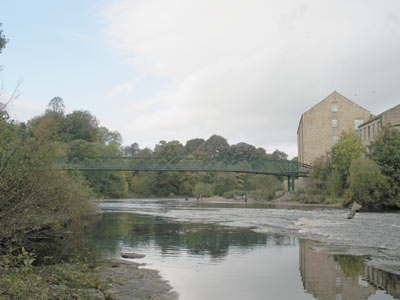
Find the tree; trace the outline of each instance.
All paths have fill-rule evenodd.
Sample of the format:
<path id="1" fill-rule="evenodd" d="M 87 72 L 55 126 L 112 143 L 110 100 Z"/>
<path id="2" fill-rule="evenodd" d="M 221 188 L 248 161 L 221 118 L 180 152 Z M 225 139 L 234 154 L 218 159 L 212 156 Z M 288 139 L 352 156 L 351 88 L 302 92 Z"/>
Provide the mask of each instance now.
<path id="1" fill-rule="evenodd" d="M 354 135 L 350 129 L 348 132 L 343 134 L 339 140 L 332 148 L 331 156 L 330 157 L 330 161 L 332 168 L 338 172 L 338 177 L 340 175 L 341 189 L 338 193 L 340 196 L 347 186 L 347 179 L 349 175 L 350 165 L 353 160 L 361 157 L 365 151 L 365 147 L 361 143 L 360 139 L 354 136 Z"/>
<path id="2" fill-rule="evenodd" d="M 314 161 L 312 170 L 310 174 L 310 187 L 312 191 L 320 190 L 325 188 L 325 185 L 328 177 L 331 171 L 331 167 L 330 167 L 328 159 L 324 156 L 318 158 Z"/>
<path id="3" fill-rule="evenodd" d="M 3 30 L 0 29 L 0 54 L 3 48 L 5 48 L 5 47 L 8 42 L 8 41 L 5 37 L 3 33 Z M 2 25 L 2 23 L 0 23 L 0 28 Z"/>
<path id="4" fill-rule="evenodd" d="M 92 204 L 90 200 L 91 192 L 84 185 L 80 176 L 71 176 L 67 173 L 57 170 L 54 159 L 57 148 L 54 144 L 45 139 L 33 137 L 23 127 L 8 121 L 0 120 L 0 255 L 3 263 L 5 255 L 9 261 L 14 256 L 18 256 L 18 249 L 23 249 L 36 254 L 52 253 L 54 258 L 61 254 L 58 250 L 66 250 L 57 247 L 70 247 L 72 236 L 82 231 L 82 224 L 88 221 L 88 216 L 92 214 Z"/>
<path id="5" fill-rule="evenodd" d="M 65 142 L 82 139 L 88 142 L 93 142 L 97 141 L 99 128 L 98 127 L 98 121 L 90 112 L 78 110 L 66 116 L 62 124 L 62 130 L 65 135 Z"/>
<path id="6" fill-rule="evenodd" d="M 46 111 L 54 112 L 60 114 L 64 114 L 64 111 L 65 107 L 63 99 L 60 97 L 56 97 L 52 98 L 47 106 L 48 108 Z"/>
<path id="7" fill-rule="evenodd" d="M 129 146 L 126 146 L 122 148 L 122 149 L 124 156 L 132 157 L 137 155 L 140 151 L 140 148 L 138 143 L 133 143 Z"/>
<path id="8" fill-rule="evenodd" d="M 196 138 L 194 139 L 188 140 L 185 145 L 184 149 L 184 153 L 187 155 L 188 154 L 195 154 L 195 152 L 197 152 L 202 144 L 206 141 L 205 140 L 200 138 Z"/>
<path id="9" fill-rule="evenodd" d="M 205 152 L 214 158 L 223 158 L 229 150 L 229 145 L 227 141 L 224 137 L 220 136 L 214 134 L 201 145 L 201 150 Z"/>
<path id="10" fill-rule="evenodd" d="M 170 158 L 177 157 L 183 157 L 184 148 L 182 144 L 178 141 L 175 140 L 168 142 L 162 140 L 155 146 L 154 153 L 157 157 L 166 157 Z"/>
<path id="11" fill-rule="evenodd" d="M 387 178 L 382 174 L 378 165 L 372 160 L 364 158 L 353 159 L 351 164 L 349 177 L 348 178 L 348 188 L 345 194 L 345 204 L 349 204 L 355 201 L 362 205 L 364 209 L 380 209 L 389 208 L 395 206 L 395 203 L 391 200 Z M 398 208 L 400 207 L 400 203 L 398 203 Z"/>
<path id="12" fill-rule="evenodd" d="M 122 138 L 121 134 L 117 131 L 111 131 L 105 127 L 104 128 L 103 126 L 98 128 L 97 139 L 99 142 L 104 144 L 108 144 L 111 142 L 116 142 L 119 146 L 122 142 Z"/>
<path id="13" fill-rule="evenodd" d="M 272 158 L 278 160 L 287 160 L 288 156 L 287 154 L 282 151 L 281 151 L 277 149 L 278 150 L 275 150 L 272 154 Z"/>
<path id="14" fill-rule="evenodd" d="M 227 158 L 234 160 L 256 160 L 261 158 L 260 154 L 254 146 L 243 142 L 242 142 L 235 145 L 231 145 L 225 156 Z"/>
<path id="15" fill-rule="evenodd" d="M 393 197 L 400 198 L 400 131 L 393 128 L 385 127 L 376 140 L 372 142 L 369 148 L 369 157 L 377 163 L 380 167 L 383 174 L 388 177 L 389 182 Z"/>

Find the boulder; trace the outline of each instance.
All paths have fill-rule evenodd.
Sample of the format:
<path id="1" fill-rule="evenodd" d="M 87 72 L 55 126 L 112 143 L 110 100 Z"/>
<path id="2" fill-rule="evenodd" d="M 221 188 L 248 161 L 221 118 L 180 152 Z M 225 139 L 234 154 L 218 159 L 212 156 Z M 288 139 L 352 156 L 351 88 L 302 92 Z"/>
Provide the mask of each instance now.
<path id="1" fill-rule="evenodd" d="M 362 207 L 361 205 L 356 202 L 353 202 L 353 203 L 347 216 L 347 219 L 351 219 L 355 216 L 356 212 L 360 210 Z"/>
<path id="2" fill-rule="evenodd" d="M 131 252 L 127 252 L 125 253 L 121 253 L 121 257 L 123 258 L 136 259 L 144 258 L 145 256 L 146 255 L 142 254 Z"/>

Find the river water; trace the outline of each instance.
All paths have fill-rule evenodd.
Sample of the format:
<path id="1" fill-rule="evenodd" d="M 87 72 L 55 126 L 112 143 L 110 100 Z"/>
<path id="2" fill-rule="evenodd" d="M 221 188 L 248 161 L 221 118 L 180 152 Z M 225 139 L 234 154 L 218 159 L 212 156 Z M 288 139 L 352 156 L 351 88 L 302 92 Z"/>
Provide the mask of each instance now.
<path id="1" fill-rule="evenodd" d="M 100 203 L 99 208 L 107 212 L 99 217 L 93 235 L 93 245 L 99 257 L 119 257 L 121 252 L 135 252 L 147 254 L 141 261 L 149 268 L 157 269 L 179 294 L 181 300 L 226 299 L 235 300 L 260 299 L 400 299 L 400 213 L 358 213 L 352 221 L 345 218 L 346 211 L 338 209 L 309 208 L 283 209 L 267 205 L 219 202 L 203 202 L 179 200 L 133 199 Z"/>

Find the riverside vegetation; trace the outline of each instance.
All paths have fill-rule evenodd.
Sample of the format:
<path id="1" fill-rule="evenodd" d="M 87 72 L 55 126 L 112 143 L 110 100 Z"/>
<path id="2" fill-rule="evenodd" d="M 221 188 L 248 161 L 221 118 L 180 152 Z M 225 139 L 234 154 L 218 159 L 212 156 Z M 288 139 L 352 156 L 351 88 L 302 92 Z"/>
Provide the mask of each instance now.
<path id="1" fill-rule="evenodd" d="M 286 159 L 286 154 L 277 150 L 272 154 L 267 154 L 264 149 L 245 144 L 229 145 L 224 137 L 213 135 L 208 140 L 194 139 L 187 142 L 185 146 L 176 141 L 166 142 L 162 141 L 153 149 L 139 149 L 138 145 L 122 146 L 120 134 L 99 125 L 95 117 L 86 111 L 75 111 L 69 114 L 65 114 L 63 99 L 56 97 L 49 102 L 47 110 L 40 116 L 34 117 L 25 124 L 10 119 L 7 110 L 7 102 L 1 105 L 0 114 L 0 281 L 0 299 L 69 299 L 73 296 L 78 299 L 97 299 L 92 290 L 105 291 L 107 286 L 96 270 L 97 263 L 91 258 L 90 251 L 81 251 L 86 248 L 84 237 L 88 231 L 95 208 L 91 199 L 102 197 L 164 197 L 180 195 L 190 196 L 200 194 L 204 196 L 217 195 L 231 197 L 235 194 L 246 193 L 262 199 L 272 199 L 276 191 L 282 188 L 281 179 L 271 176 L 238 174 L 136 172 L 95 172 L 61 171 L 56 169 L 56 158 L 60 156 L 80 157 L 89 156 L 116 156 L 167 157 L 171 156 L 264 159 Z"/>
<path id="2" fill-rule="evenodd" d="M 307 203 L 329 203 L 341 201 L 345 207 L 354 202 L 361 204 L 364 210 L 396 210 L 400 208 L 400 132 L 392 127 L 386 127 L 381 130 L 376 140 L 371 143 L 367 148 L 363 146 L 359 138 L 355 137 L 351 131 L 343 134 L 340 139 L 332 148 L 331 152 L 327 155 L 316 160 L 313 165 L 313 169 L 310 175 L 310 185 L 307 194 L 297 194 L 297 199 Z"/>
<path id="3" fill-rule="evenodd" d="M 0 299 L 72 299 L 97 299 L 92 290 L 105 291 L 107 285 L 97 272 L 96 265 L 86 247 L 84 237 L 88 231 L 95 208 L 91 199 L 102 197 L 164 197 L 180 195 L 190 196 L 198 194 L 205 196 L 216 194 L 228 197 L 244 192 L 263 199 L 272 199 L 276 190 L 281 189 L 281 180 L 273 176 L 235 174 L 137 172 L 95 172 L 61 171 L 56 169 L 56 158 L 60 156 L 80 157 L 89 156 L 118 156 L 163 157 L 179 156 L 194 157 L 280 159 L 288 157 L 278 150 L 268 155 L 264 149 L 245 144 L 229 145 L 224 137 L 213 135 L 208 140 L 194 139 L 187 142 L 185 146 L 177 141 L 161 142 L 153 149 L 140 149 L 138 145 L 122 146 L 121 134 L 98 125 L 97 119 L 87 111 L 75 111 L 69 114 L 65 114 L 63 99 L 56 97 L 49 102 L 47 110 L 40 116 L 34 117 L 25 124 L 10 119 L 7 110 L 8 101 L 3 101 L 0 108 L 0 271 Z M 102 295 L 111 300 L 111 295 Z"/>
<path id="4" fill-rule="evenodd" d="M 59 97 L 52 98 L 47 109 L 42 115 L 33 118 L 24 124 L 10 119 L 6 109 L 9 101 L 0 94 L 0 177 L 0 299 L 95 299 L 91 289 L 105 291 L 107 285 L 96 270 L 96 262 L 91 259 L 83 238 L 90 225 L 95 208 L 91 199 L 96 198 L 146 197 L 203 196 L 220 195 L 228 198 L 245 193 L 251 198 L 272 200 L 277 190 L 282 189 L 282 179 L 272 176 L 246 174 L 173 172 L 98 172 L 60 171 L 55 168 L 56 158 L 62 156 L 74 157 L 99 156 L 174 157 L 199 157 L 223 159 L 287 159 L 287 155 L 279 150 L 269 154 L 263 149 L 244 143 L 229 145 L 225 138 L 215 135 L 206 140 L 198 138 L 187 141 L 185 146 L 178 141 L 160 141 L 153 150 L 148 148 L 140 149 L 138 143 L 123 147 L 120 133 L 100 126 L 96 118 L 88 111 L 75 111 L 66 115 L 63 100 Z M 388 129 L 387 137 L 371 148 L 371 160 L 366 164 L 361 156 L 363 151 L 351 148 L 351 159 L 339 160 L 343 155 L 339 148 L 333 151 L 331 157 L 316 165 L 312 178 L 314 185 L 312 191 L 337 191 L 339 197 L 343 194 L 350 199 L 368 199 L 372 207 L 398 207 L 399 183 L 399 135 Z M 0 53 L 8 42 L 0 29 Z M 361 184 L 366 186 L 369 198 L 365 198 L 365 190 L 356 188 Z M 103 294 L 103 298 L 113 299 L 111 295 Z M 362 172 L 362 176 L 357 177 L 357 172 Z M 337 147 L 346 139 L 342 138 Z"/>

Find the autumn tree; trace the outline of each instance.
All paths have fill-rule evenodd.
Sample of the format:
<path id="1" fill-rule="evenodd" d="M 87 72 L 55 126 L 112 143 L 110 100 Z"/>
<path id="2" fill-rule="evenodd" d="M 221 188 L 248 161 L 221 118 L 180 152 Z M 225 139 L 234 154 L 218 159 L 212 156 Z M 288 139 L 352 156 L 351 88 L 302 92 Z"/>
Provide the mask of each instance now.
<path id="1" fill-rule="evenodd" d="M 337 176 L 339 179 L 339 195 L 344 191 L 347 186 L 347 179 L 349 175 L 350 166 L 353 160 L 361 157 L 365 151 L 365 147 L 361 143 L 360 139 L 354 136 L 350 129 L 348 132 L 343 134 L 339 140 L 332 148 L 330 156 L 330 165 L 337 174 Z"/>

